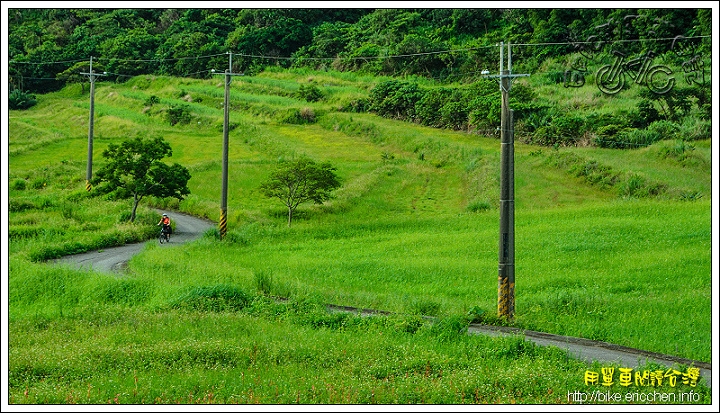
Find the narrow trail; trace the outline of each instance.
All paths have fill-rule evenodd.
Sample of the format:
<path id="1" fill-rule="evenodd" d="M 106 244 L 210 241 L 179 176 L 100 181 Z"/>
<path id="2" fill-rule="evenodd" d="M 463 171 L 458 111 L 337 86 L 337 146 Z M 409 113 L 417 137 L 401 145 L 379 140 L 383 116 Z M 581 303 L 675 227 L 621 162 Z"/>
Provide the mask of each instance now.
<path id="1" fill-rule="evenodd" d="M 680 370 L 680 366 L 693 366 L 699 369 L 705 385 L 711 388 L 712 370 L 711 363 L 693 360 L 641 350 L 599 341 L 551 334 L 514 328 L 475 324 L 471 324 L 468 330 L 469 334 L 484 334 L 494 336 L 520 336 L 540 346 L 553 346 L 567 351 L 569 355 L 589 363 L 597 361 L 606 367 L 612 364 L 637 369 L 649 362 L 655 363 Z M 149 241 L 63 257 L 53 262 L 75 265 L 80 268 L 103 272 L 121 274 L 126 264 L 134 255 L 139 253 L 144 249 L 147 242 L 158 242 L 154 239 Z M 169 244 L 163 244 L 161 248 L 167 248 L 197 239 L 216 224 L 208 220 L 172 211 L 157 210 L 161 213 L 166 212 L 176 224 Z M 327 307 L 333 311 L 343 311 L 368 315 L 388 315 L 385 312 L 351 307 L 331 305 Z"/>
<path id="2" fill-rule="evenodd" d="M 649 362 L 653 362 L 686 373 L 685 369 L 678 366 L 695 367 L 700 370 L 700 374 L 704 379 L 704 384 L 711 388 L 712 364 L 704 362 L 642 350 L 600 341 L 551 334 L 514 328 L 474 324 L 469 327 L 469 333 L 478 334 L 485 334 L 499 336 L 515 336 L 519 335 L 541 346 L 553 346 L 565 350 L 572 356 L 591 364 L 595 360 L 599 361 L 604 367 L 609 367 L 609 363 L 615 363 L 622 367 L 638 369 Z"/>
<path id="3" fill-rule="evenodd" d="M 54 263 L 74 265 L 83 269 L 89 269 L 100 272 L 121 273 L 131 258 L 143 250 L 148 242 L 158 242 L 156 238 L 152 240 L 78 254 L 70 255 L 54 260 Z M 209 229 L 216 225 L 214 222 L 194 216 L 173 211 L 157 210 L 158 214 L 167 213 L 175 224 L 175 229 L 170 239 L 170 243 L 161 245 L 162 248 L 167 248 L 194 240 L 200 237 Z"/>
<path id="4" fill-rule="evenodd" d="M 568 355 L 591 364 L 593 361 L 597 361 L 604 367 L 610 367 L 611 364 L 634 369 L 640 369 L 648 363 L 652 362 L 686 373 L 686 369 L 681 366 L 698 368 L 704 384 L 711 389 L 712 369 L 712 364 L 705 362 L 628 347 L 600 341 L 559 335 L 516 328 L 472 323 L 468 329 L 468 334 L 483 334 L 491 336 L 519 336 L 540 346 L 552 346 L 567 351 Z M 388 312 L 344 306 L 329 305 L 329 309 L 333 311 L 340 311 L 369 316 L 374 315 L 391 315 Z"/>

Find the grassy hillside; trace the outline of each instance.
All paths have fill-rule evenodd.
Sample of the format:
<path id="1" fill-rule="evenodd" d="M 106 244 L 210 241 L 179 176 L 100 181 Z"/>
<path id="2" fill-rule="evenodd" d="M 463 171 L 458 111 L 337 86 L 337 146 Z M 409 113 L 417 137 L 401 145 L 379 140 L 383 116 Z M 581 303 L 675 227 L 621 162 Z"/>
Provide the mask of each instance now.
<path id="1" fill-rule="evenodd" d="M 162 207 L 219 220 L 220 209 L 223 102 L 223 79 L 199 80 L 141 76 L 122 84 L 97 83 L 95 96 L 94 163 L 99 168 L 106 146 L 137 136 L 162 136 L 174 150 L 170 159 L 190 169 L 190 195 L 182 202 L 153 199 L 143 202 L 136 225 L 126 223 L 131 203 L 102 198 L 84 191 L 89 100 L 78 85 L 40 97 L 37 107 L 9 113 L 10 330 L 19 345 L 11 352 L 12 392 L 19 401 L 25 385 L 33 385 L 48 401 L 58 400 L 37 381 L 43 374 L 29 374 L 31 352 L 64 354 L 61 349 L 31 344 L 48 341 L 68 324 L 72 330 L 99 317 L 118 339 L 135 342 L 131 320 L 150 312 L 167 324 L 208 322 L 206 312 L 176 310 L 190 292 L 205 288 L 236 288 L 251 294 L 387 310 L 409 316 L 459 317 L 484 311 L 483 321 L 496 323 L 500 146 L 498 137 L 435 129 L 340 109 L 366 94 L 381 79 L 344 73 L 270 70 L 256 76 L 233 77 L 231 88 L 228 218 L 229 235 L 221 242 L 215 229 L 193 245 L 160 248 L 153 244 L 129 263 L 128 274 L 117 278 L 43 265 L 43 259 L 151 237 L 157 217 L 149 207 Z M 695 142 L 662 141 L 643 149 L 621 150 L 515 145 L 516 327 L 594 339 L 711 362 L 711 148 L 709 139 Z M 288 228 L 283 204 L 262 196 L 258 188 L 278 160 L 303 154 L 335 165 L 344 185 L 326 205 L 302 205 Z M 583 371 L 575 365 L 553 372 L 563 384 L 543 382 L 518 398 L 523 402 L 563 402 L 564 396 L 539 395 L 549 388 L 579 388 Z M 597 95 L 568 96 L 569 91 L 558 87 L 559 103 L 580 110 L 607 111 L 633 103 Z M 302 334 L 291 327 L 249 322 L 231 310 L 209 316 L 215 326 L 230 323 L 254 336 L 258 327 L 279 334 Z M 220 336 L 194 332 L 198 353 L 217 354 Z M 294 96 L 300 85 L 317 85 L 326 96 L 320 102 L 306 102 Z M 172 105 L 186 108 L 190 121 L 171 126 L 165 115 Z M 245 344 L 259 346 L 264 358 L 286 353 L 258 336 Z M 522 387 L 520 376 L 538 360 L 517 360 L 524 367 L 493 366 L 521 371 L 508 379 L 509 386 Z M 156 332 L 146 344 L 132 344 L 166 355 L 162 343 L 173 343 Z M 512 402 L 502 390 L 474 401 Z M 365 388 L 347 400 L 370 403 Z M 379 365 L 374 377 L 401 377 L 403 372 L 387 373 Z M 160 396 L 160 402 L 186 399 L 179 393 Z M 374 343 L 371 352 L 405 345 Z M 491 342 L 476 346 L 518 346 L 513 342 Z M 69 384 L 67 394 L 80 392 L 80 381 Z M 326 391 L 324 402 L 342 402 L 342 392 L 333 399 Z M 129 315 L 126 321 L 103 315 L 117 312 Z M 364 326 L 352 334 L 368 337 Z M 438 362 L 448 372 L 459 367 Z M 326 351 L 315 348 L 301 350 L 309 354 Z M 465 394 L 480 384 L 453 392 Z M 127 371 L 146 368 L 129 364 Z"/>

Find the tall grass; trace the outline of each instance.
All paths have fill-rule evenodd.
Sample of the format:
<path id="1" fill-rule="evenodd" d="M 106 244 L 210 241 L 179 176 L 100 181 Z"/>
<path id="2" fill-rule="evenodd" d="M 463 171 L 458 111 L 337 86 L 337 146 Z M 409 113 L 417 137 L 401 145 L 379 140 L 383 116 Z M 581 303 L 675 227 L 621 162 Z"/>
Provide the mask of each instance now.
<path id="1" fill-rule="evenodd" d="M 465 334 L 467 321 L 456 317 L 430 323 L 414 317 L 363 317 L 351 314 L 329 313 L 311 299 L 278 304 L 258 296 L 251 297 L 234 311 L 201 310 L 166 310 L 159 312 L 112 304 L 107 299 L 81 311 L 53 318 L 41 314 L 12 321 L 10 349 L 9 402 L 15 404 L 306 404 L 468 404 L 486 403 L 507 404 L 528 403 L 569 404 L 568 394 L 583 386 L 582 376 L 589 367 L 556 349 L 538 347 L 518 337 L 500 338 Z M 699 394 L 695 402 L 709 403 L 710 391 L 701 385 L 693 389 Z M 104 284 L 131 285 L 126 281 L 116 280 Z M 666 388 L 667 393 L 679 393 L 682 388 Z"/>
<path id="2" fill-rule="evenodd" d="M 217 220 L 219 214 L 223 113 L 217 81 L 138 76 L 124 85 L 97 85 L 96 166 L 106 145 L 135 135 L 164 136 L 174 149 L 170 160 L 191 169 L 190 194 L 184 201 L 152 199 L 143 201 L 136 225 L 125 224 L 131 203 L 94 196 L 83 189 L 88 130 L 73 122 L 87 106 L 87 97 L 68 90 L 49 95 L 27 112 L 11 112 L 9 189 L 10 395 L 12 403 L 567 403 L 567 392 L 580 389 L 586 366 L 553 349 L 539 349 L 521 340 L 465 336 L 468 312 L 495 313 L 497 299 L 499 144 L 495 138 L 427 128 L 364 114 L 338 112 L 333 99 L 313 104 L 318 122 L 302 125 L 282 123 L 283 112 L 309 106 L 292 96 L 299 82 L 317 82 L 346 97 L 367 91 L 378 78 L 329 72 L 271 71 L 233 81 L 229 161 L 228 234 L 222 242 L 214 231 L 191 245 L 164 247 L 151 243 L 129 263 L 127 272 L 117 277 L 39 263 L 47 258 L 146 239 L 154 235 L 156 216 L 150 207 L 172 208 Z M 692 146 L 672 147 L 665 141 L 640 150 L 516 146 L 516 327 L 588 338 L 710 362 L 711 356 L 710 142 L 696 141 Z M 336 164 L 344 185 L 326 205 L 301 205 L 292 228 L 286 227 L 283 206 L 260 195 L 257 189 L 277 160 L 302 154 Z M 170 127 L 158 112 L 142 113 L 144 100 L 159 95 L 161 107 L 189 94 L 194 122 Z M 569 165 L 550 165 L 560 156 L 629 178 L 635 189 L 622 197 L 621 186 L 596 185 Z M 391 311 L 395 317 L 373 318 L 325 313 L 323 303 Z M 640 196 L 643 182 L 666 184 L 666 197 Z M 708 402 L 710 392 L 704 388 L 702 402 Z M 439 317 L 435 326 L 423 316 Z"/>
<path id="3" fill-rule="evenodd" d="M 695 203 L 679 212 L 674 204 L 652 201 L 633 205 L 593 206 L 560 213 L 537 212 L 516 216 L 516 301 L 518 325 L 531 329 L 601 340 L 709 361 L 710 321 L 710 254 L 696 254 L 697 249 L 710 251 L 707 204 Z M 441 314 L 463 314 L 476 304 L 493 312 L 497 296 L 497 217 L 490 214 L 469 214 L 437 221 L 409 217 L 351 225 L 331 220 L 321 227 L 301 221 L 293 231 L 233 231 L 235 243 L 219 246 L 202 243 L 191 247 L 189 263 L 165 257 L 161 249 L 152 249 L 130 263 L 135 272 L 159 274 L 152 282 L 177 284 L 180 280 L 160 275 L 157 267 L 179 275 L 188 283 L 229 282 L 251 288 L 256 273 L 272 274 L 271 293 L 289 297 L 310 290 L 328 302 L 412 314 L 418 302 L 432 302 Z M 645 300 L 674 303 L 671 311 L 655 312 Z M 656 219 L 673 213 L 672 224 Z M 679 341 L 674 338 L 687 332 L 693 339 Z"/>

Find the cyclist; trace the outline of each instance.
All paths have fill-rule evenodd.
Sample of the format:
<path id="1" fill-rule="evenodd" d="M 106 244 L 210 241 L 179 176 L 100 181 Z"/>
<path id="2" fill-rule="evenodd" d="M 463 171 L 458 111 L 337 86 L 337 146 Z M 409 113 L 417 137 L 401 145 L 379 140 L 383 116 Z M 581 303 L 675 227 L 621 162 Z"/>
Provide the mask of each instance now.
<path id="1" fill-rule="evenodd" d="M 166 213 L 163 213 L 160 221 L 157 225 L 159 226 L 162 225 L 162 232 L 167 235 L 166 236 L 169 241 L 169 235 L 171 232 L 170 219 Z"/>

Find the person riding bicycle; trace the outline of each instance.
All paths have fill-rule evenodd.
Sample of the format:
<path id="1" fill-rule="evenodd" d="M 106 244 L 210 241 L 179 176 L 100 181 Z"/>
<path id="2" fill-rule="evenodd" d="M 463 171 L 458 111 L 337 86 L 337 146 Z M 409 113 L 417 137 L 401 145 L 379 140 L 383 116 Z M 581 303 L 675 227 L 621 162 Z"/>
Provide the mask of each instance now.
<path id="1" fill-rule="evenodd" d="M 168 235 L 168 238 L 171 232 L 170 219 L 166 213 L 163 213 L 160 222 L 156 225 L 162 225 L 162 232 Z"/>

